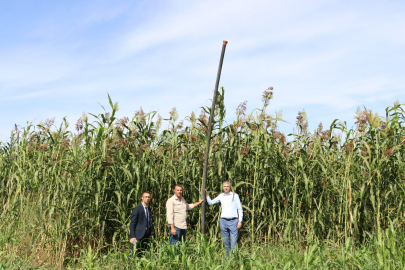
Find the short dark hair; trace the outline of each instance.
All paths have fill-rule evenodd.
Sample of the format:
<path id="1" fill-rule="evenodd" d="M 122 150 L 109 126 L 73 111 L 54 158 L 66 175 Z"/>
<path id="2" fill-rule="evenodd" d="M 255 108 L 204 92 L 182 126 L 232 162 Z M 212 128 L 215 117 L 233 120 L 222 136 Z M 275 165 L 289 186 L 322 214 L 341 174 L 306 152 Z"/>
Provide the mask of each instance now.
<path id="1" fill-rule="evenodd" d="M 142 193 L 142 197 L 145 193 L 148 193 L 151 197 L 151 193 L 149 191 L 145 191 Z"/>
<path id="2" fill-rule="evenodd" d="M 176 184 L 174 188 L 175 189 L 177 187 L 182 187 L 180 188 L 184 189 L 182 185 L 180 184 Z"/>

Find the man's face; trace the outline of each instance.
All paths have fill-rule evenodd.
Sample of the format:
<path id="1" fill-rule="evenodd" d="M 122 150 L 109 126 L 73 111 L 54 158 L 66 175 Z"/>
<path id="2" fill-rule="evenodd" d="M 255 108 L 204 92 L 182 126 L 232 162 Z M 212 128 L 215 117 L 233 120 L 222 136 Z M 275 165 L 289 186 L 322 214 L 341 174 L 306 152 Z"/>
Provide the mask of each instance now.
<path id="1" fill-rule="evenodd" d="M 144 193 L 142 196 L 142 202 L 146 205 L 148 205 L 150 201 L 151 197 L 152 196 L 148 193 Z"/>
<path id="2" fill-rule="evenodd" d="M 224 183 L 223 186 L 223 190 L 225 193 L 229 193 L 230 191 L 230 184 L 228 183 Z"/>
<path id="3" fill-rule="evenodd" d="M 177 197 L 181 197 L 183 192 L 183 188 L 181 187 L 175 187 L 174 192 Z"/>

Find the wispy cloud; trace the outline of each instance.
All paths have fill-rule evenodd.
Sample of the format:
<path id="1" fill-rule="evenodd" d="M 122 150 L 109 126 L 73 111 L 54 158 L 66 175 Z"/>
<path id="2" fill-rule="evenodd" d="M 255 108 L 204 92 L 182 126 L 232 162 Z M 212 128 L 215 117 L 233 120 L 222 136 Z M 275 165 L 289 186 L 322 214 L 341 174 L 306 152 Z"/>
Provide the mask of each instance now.
<path id="1" fill-rule="evenodd" d="M 305 106 L 313 126 L 322 121 L 326 124 L 336 118 L 351 120 L 357 106 L 365 105 L 380 111 L 397 99 L 404 100 L 405 79 L 403 78 L 405 57 L 402 52 L 405 39 L 401 26 L 405 24 L 405 4 L 397 1 L 376 2 L 328 1 L 209 1 L 165 1 L 75 2 L 71 4 L 52 2 L 42 5 L 37 14 L 29 12 L 29 6 L 23 12 L 20 6 L 9 4 L 7 12 L 14 16 L 2 16 L 0 30 L 4 37 L 0 43 L 0 107 L 10 116 L 2 118 L 0 140 L 4 140 L 15 123 L 23 124 L 25 120 L 42 119 L 65 115 L 72 124 L 83 111 L 100 111 L 99 102 L 106 105 L 106 92 L 110 93 L 113 99 L 120 102 L 120 115 L 130 115 L 141 106 L 146 110 L 156 110 L 165 115 L 175 105 L 184 116 L 206 104 L 212 95 L 222 39 L 229 39 L 221 81 L 226 90 L 226 103 L 230 115 L 241 101 L 248 100 L 248 108 L 260 107 L 260 93 L 270 85 L 275 87 L 275 97 L 270 106 L 271 110 L 284 109 L 285 118 L 293 124 L 297 112 Z M 287 132 L 293 127 L 286 125 Z"/>

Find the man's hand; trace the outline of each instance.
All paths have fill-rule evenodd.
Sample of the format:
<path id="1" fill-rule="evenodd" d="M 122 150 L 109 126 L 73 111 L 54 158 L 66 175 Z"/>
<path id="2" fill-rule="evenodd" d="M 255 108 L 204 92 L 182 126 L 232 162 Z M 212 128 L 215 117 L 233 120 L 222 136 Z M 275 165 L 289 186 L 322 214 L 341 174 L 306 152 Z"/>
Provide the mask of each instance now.
<path id="1" fill-rule="evenodd" d="M 207 190 L 205 189 L 204 189 L 206 193 L 206 197 L 209 197 L 209 194 Z"/>
<path id="2" fill-rule="evenodd" d="M 136 241 L 137 243 L 137 239 L 135 238 L 131 238 L 130 241 L 131 244 L 135 244 Z"/>
<path id="3" fill-rule="evenodd" d="M 199 202 L 195 203 L 195 206 L 197 206 L 201 204 L 201 203 L 205 201 L 204 199 L 201 199 Z"/>
<path id="4" fill-rule="evenodd" d="M 175 228 L 173 226 L 171 229 L 171 234 L 173 235 L 177 235 L 177 232 Z"/>
<path id="5" fill-rule="evenodd" d="M 240 229 L 242 226 L 242 222 L 238 222 L 237 227 L 237 229 Z"/>

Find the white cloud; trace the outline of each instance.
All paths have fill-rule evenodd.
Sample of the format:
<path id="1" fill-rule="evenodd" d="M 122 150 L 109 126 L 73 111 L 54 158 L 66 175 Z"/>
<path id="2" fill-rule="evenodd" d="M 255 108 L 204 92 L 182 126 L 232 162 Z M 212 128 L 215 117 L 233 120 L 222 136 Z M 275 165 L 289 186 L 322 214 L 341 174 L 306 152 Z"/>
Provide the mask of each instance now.
<path id="1" fill-rule="evenodd" d="M 332 118 L 351 119 L 356 107 L 363 104 L 380 110 L 397 99 L 403 100 L 405 84 L 403 77 L 405 57 L 402 53 L 405 37 L 401 26 L 405 23 L 404 4 L 399 2 L 285 1 L 180 1 L 140 2 L 135 5 L 125 1 L 118 4 L 91 2 L 67 10 L 60 8 L 34 25 L 22 41 L 10 40 L 7 46 L 0 45 L 0 92 L 3 96 L 3 105 L 16 116 L 2 122 L 0 128 L 6 130 L 17 120 L 31 118 L 44 119 L 58 115 L 67 115 L 70 122 L 75 121 L 69 117 L 85 111 L 100 111 L 97 101 L 105 104 L 107 91 L 121 106 L 120 115 L 130 115 L 141 106 L 146 110 L 157 110 L 166 116 L 171 108 L 176 106 L 183 117 L 209 103 L 215 81 L 222 39 L 229 39 L 220 86 L 225 86 L 228 115 L 232 115 L 239 103 L 248 99 L 248 108 L 260 107 L 261 92 L 269 86 L 275 87 L 275 98 L 271 104 L 271 110 L 283 108 L 288 121 L 293 122 L 296 113 L 305 106 L 313 124 L 322 121 L 326 127 Z"/>

